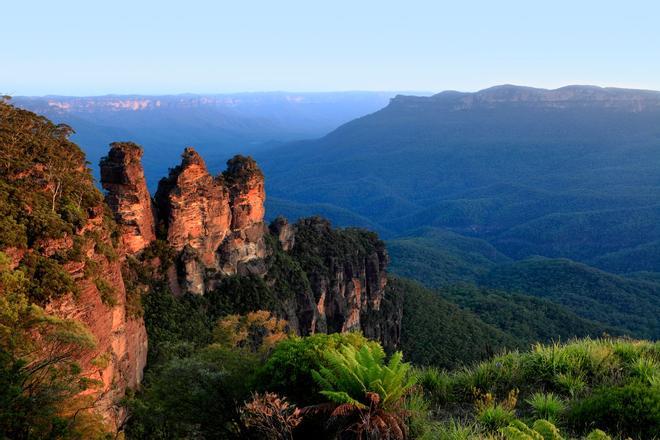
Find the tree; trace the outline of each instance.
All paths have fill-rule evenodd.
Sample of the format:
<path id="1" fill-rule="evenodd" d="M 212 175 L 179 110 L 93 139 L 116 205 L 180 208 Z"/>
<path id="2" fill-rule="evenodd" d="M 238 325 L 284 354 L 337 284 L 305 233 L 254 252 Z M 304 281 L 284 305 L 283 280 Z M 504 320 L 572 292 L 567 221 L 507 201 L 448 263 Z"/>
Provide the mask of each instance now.
<path id="1" fill-rule="evenodd" d="M 89 421 L 95 417 L 90 411 L 93 397 L 80 395 L 83 391 L 93 388 L 97 383 L 81 375 L 81 369 L 75 360 L 94 348 L 96 344 L 94 337 L 84 325 L 76 320 L 64 319 L 48 314 L 40 307 L 28 301 L 27 291 L 28 281 L 24 273 L 10 268 L 8 258 L 0 252 L 0 436 L 15 439 L 53 437 L 68 438 L 83 429 L 89 434 L 92 430 L 100 435 L 105 431 L 99 419 L 90 425 Z M 88 434 L 88 438 L 96 437 Z"/>

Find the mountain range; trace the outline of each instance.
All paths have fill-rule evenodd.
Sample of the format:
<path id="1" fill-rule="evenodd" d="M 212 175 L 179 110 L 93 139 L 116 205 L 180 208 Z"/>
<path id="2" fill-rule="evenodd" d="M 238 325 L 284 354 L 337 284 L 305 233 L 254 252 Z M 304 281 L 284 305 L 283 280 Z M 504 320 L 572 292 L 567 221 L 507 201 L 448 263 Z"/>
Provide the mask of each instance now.
<path id="1" fill-rule="evenodd" d="M 385 237 L 408 236 L 420 227 L 444 228 L 466 236 L 484 239 L 509 258 L 518 259 L 535 255 L 578 260 L 613 272 L 660 271 L 660 167 L 660 92 L 576 86 L 550 90 L 511 86 L 500 86 L 473 93 L 445 92 L 428 97 L 397 96 L 383 109 L 350 122 L 319 139 L 292 143 L 257 154 L 267 176 L 269 189 L 274 201 L 271 215 L 304 212 L 304 204 L 311 204 L 306 213 L 316 212 L 320 204 L 329 218 L 342 225 L 345 221 L 372 225 Z"/>
<path id="2" fill-rule="evenodd" d="M 65 123 L 76 129 L 72 139 L 83 147 L 90 162 L 96 164 L 105 153 L 109 143 L 119 140 L 129 140 L 140 143 L 146 151 L 145 166 L 149 187 L 155 191 L 158 176 L 165 174 L 173 159 L 177 157 L 183 145 L 195 145 L 213 166 L 215 171 L 223 169 L 226 160 L 238 153 L 249 153 L 289 141 L 322 136 L 346 122 L 382 108 L 397 92 L 354 92 L 320 93 L 265 92 L 261 93 L 154 95 L 115 95 L 84 97 L 58 96 L 28 97 L 14 97 L 12 101 L 15 105 L 37 112 L 58 123 Z"/>

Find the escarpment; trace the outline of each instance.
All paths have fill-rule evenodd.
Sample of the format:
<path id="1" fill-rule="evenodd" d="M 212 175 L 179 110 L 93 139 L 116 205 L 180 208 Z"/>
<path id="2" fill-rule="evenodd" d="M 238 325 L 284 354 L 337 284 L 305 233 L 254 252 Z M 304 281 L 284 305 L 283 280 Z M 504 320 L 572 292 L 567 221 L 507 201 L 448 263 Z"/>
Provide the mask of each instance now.
<path id="1" fill-rule="evenodd" d="M 141 150 L 131 145 L 114 145 L 104 167 L 105 180 L 113 194 L 108 200 L 120 224 L 115 222 L 94 182 L 83 153 L 77 145 L 67 139 L 72 129 L 63 125 L 57 125 L 33 113 L 13 107 L 4 100 L 0 100 L 0 149 L 3 159 L 0 183 L 0 314 L 13 319 L 2 319 L 2 359 L 14 359 L 16 369 L 24 378 L 17 385 L 38 409 L 39 387 L 56 379 L 62 370 L 67 375 L 84 378 L 82 386 L 73 380 L 63 384 L 63 389 L 70 385 L 72 393 L 79 390 L 89 402 L 54 402 L 64 408 L 60 411 L 73 411 L 81 417 L 91 411 L 100 414 L 107 428 L 117 429 L 123 422 L 127 411 L 120 404 L 127 388 L 139 386 L 147 357 L 147 336 L 144 321 L 139 312 L 130 309 L 121 269 L 127 254 L 143 248 L 155 238 L 148 197 L 140 162 Z M 36 313 L 35 317 L 21 315 L 21 303 Z M 4 284 L 5 276 L 16 277 L 16 282 Z M 56 331 L 56 322 L 65 329 Z M 7 389 L 17 387 L 6 382 Z M 80 343 L 82 331 L 86 342 Z M 50 349 L 36 349 L 42 345 Z"/>
<path id="2" fill-rule="evenodd" d="M 320 218 L 308 218 L 291 225 L 286 219 L 278 218 L 268 228 L 264 221 L 264 175 L 252 158 L 237 156 L 228 161 L 226 171 L 214 176 L 210 174 L 204 161 L 194 149 L 186 148 L 182 155 L 182 162 L 160 181 L 155 197 L 158 227 L 163 239 L 175 250 L 174 264 L 169 274 L 169 285 L 174 294 L 219 295 L 240 297 L 235 290 L 225 288 L 225 281 L 233 277 L 259 279 L 263 295 L 270 299 L 270 308 L 287 320 L 294 331 L 299 334 L 342 332 L 360 330 L 370 337 L 382 340 L 387 347 L 395 347 L 398 343 L 401 304 L 395 298 L 385 298 L 388 258 L 384 243 L 373 233 L 355 229 L 333 229 L 328 221 Z M 104 181 L 108 199 L 113 200 L 118 197 L 112 191 L 122 188 Z M 143 200 L 134 207 L 149 206 L 150 200 Z M 131 217 L 125 213 L 114 212 L 118 218 Z M 121 204 L 109 203 L 113 209 Z M 142 192 L 141 197 L 148 198 L 148 194 Z M 266 308 L 264 304 L 254 306 Z"/>

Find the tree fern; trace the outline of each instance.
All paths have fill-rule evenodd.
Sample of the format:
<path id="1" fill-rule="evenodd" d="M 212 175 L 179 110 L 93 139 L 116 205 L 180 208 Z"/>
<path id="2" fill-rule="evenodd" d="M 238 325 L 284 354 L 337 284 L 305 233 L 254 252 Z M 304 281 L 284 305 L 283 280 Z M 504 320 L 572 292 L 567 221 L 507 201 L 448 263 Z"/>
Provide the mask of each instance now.
<path id="1" fill-rule="evenodd" d="M 409 374 L 410 364 L 403 362 L 401 353 L 395 353 L 386 363 L 386 356 L 382 348 L 378 343 L 370 342 L 359 349 L 345 344 L 337 349 L 327 350 L 324 354 L 325 365 L 318 370 L 312 372 L 313 378 L 322 389 L 320 393 L 334 405 L 318 405 L 306 411 L 331 410 L 331 418 L 343 417 L 353 421 L 346 429 L 358 433 L 358 439 L 363 434 L 370 437 L 401 439 L 405 438 L 406 426 L 404 422 L 403 400 L 414 384 L 414 377 Z"/>

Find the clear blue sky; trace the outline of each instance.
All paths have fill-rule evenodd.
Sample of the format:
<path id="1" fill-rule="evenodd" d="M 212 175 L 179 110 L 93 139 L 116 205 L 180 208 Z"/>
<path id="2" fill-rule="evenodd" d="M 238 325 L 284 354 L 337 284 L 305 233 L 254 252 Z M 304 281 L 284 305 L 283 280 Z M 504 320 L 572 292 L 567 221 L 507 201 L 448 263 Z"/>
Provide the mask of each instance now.
<path id="1" fill-rule="evenodd" d="M 311 0 L 155 1 L 127 0 L 5 0 L 0 7 L 0 92 L 16 95 L 56 94 L 89 95 L 112 93 L 139 93 L 224 92 L 277 90 L 308 91 L 369 90 L 474 90 L 502 83 L 554 87 L 573 83 L 660 89 L 660 1 L 551 1 L 531 0 L 521 1 Z"/>

